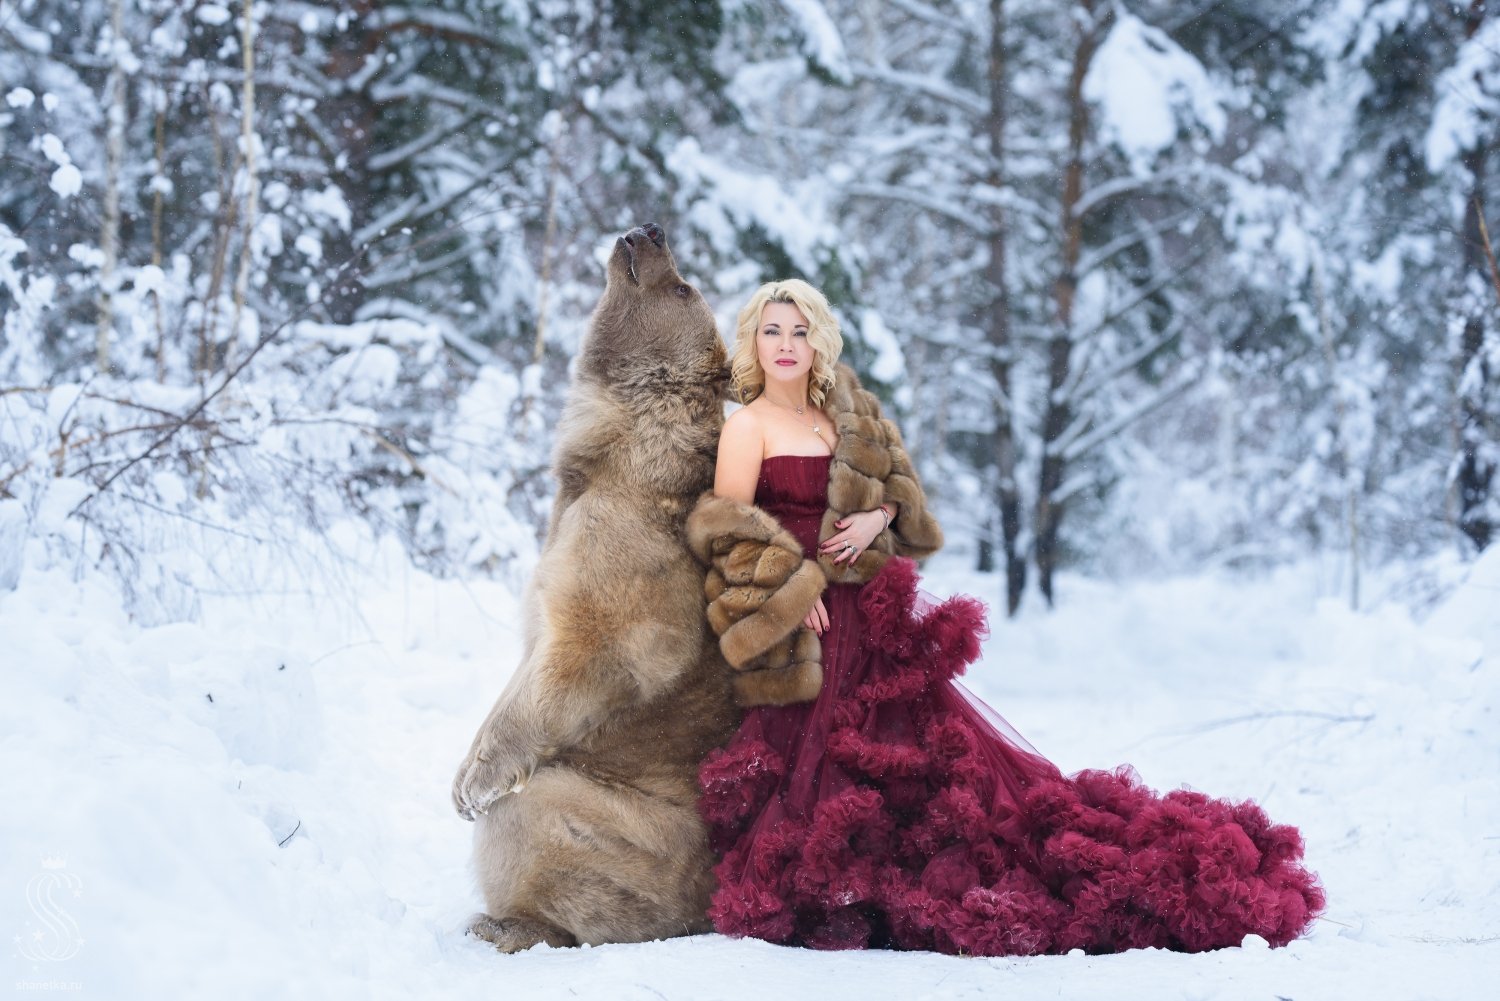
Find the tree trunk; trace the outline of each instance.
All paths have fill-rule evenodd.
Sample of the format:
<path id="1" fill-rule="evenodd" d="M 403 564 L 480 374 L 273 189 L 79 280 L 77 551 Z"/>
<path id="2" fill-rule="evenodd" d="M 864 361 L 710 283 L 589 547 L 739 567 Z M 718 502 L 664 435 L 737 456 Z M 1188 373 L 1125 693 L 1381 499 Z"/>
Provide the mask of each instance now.
<path id="1" fill-rule="evenodd" d="M 158 91 L 156 99 L 159 103 L 155 112 L 155 177 L 153 181 L 152 234 L 152 264 L 159 268 L 163 267 L 162 225 L 163 221 L 163 186 L 161 182 L 166 177 L 165 150 L 165 126 L 167 91 L 163 88 Z M 157 337 L 155 364 L 157 382 L 166 383 L 166 355 L 165 330 L 161 287 L 152 293 Z"/>
<path id="2" fill-rule="evenodd" d="M 532 358 L 532 363 L 540 363 L 544 357 L 549 288 L 551 283 L 551 264 L 556 231 L 556 209 L 558 190 L 558 178 L 561 170 L 557 148 L 565 141 L 566 133 L 561 127 L 558 133 L 549 144 L 547 206 L 542 249 L 535 336 Z"/>
<path id="3" fill-rule="evenodd" d="M 119 46 L 123 35 L 123 0 L 113 0 L 111 7 L 111 27 L 112 63 L 108 79 L 105 190 L 100 242 L 103 259 L 99 276 L 98 323 L 96 339 L 96 366 L 100 374 L 108 373 L 111 365 L 110 345 L 114 322 L 113 294 L 118 283 L 118 256 L 120 221 L 120 184 L 123 161 L 126 112 L 125 91 L 126 85 L 125 74 L 120 62 Z"/>
<path id="4" fill-rule="evenodd" d="M 981 573 L 991 573 L 995 568 L 995 539 L 997 527 L 992 518 L 985 522 L 980 531 L 978 538 L 976 561 L 976 570 Z"/>
<path id="5" fill-rule="evenodd" d="M 327 78 L 340 87 L 323 117 L 338 140 L 344 168 L 336 175 L 349 208 L 351 223 L 347 232 L 334 228 L 325 234 L 325 263 L 330 279 L 344 262 L 352 260 L 359 251 L 353 237 L 377 215 L 377 188 L 394 203 L 406 191 L 392 188 L 389 179 L 379 185 L 370 164 L 379 112 L 367 87 L 356 90 L 340 86 L 365 67 L 366 59 L 382 48 L 387 38 L 387 28 L 368 28 L 374 14 L 384 6 L 384 0 L 341 0 L 340 9 L 349 13 L 350 27 L 327 39 L 328 51 L 324 69 Z M 361 270 L 353 269 L 341 276 L 338 282 L 322 289 L 321 304 L 333 322 L 350 323 L 368 296 Z"/>
<path id="6" fill-rule="evenodd" d="M 1491 306 L 1487 293 L 1482 299 L 1479 292 L 1500 291 L 1488 289 L 1486 253 L 1481 225 L 1485 193 L 1484 176 L 1487 156 L 1484 147 L 1466 152 L 1463 162 L 1470 173 L 1471 187 L 1463 228 L 1464 250 L 1464 277 L 1462 301 L 1467 312 L 1456 361 L 1460 430 L 1460 453 L 1456 477 L 1459 511 L 1458 527 L 1479 552 L 1492 542 L 1494 527 L 1490 514 L 1490 495 L 1495 473 L 1495 463 L 1485 450 L 1494 443 L 1487 404 L 1496 374 L 1489 369 L 1485 350 L 1485 310 Z"/>
<path id="7" fill-rule="evenodd" d="M 1460 452 L 1456 480 L 1459 509 L 1459 528 L 1480 552 L 1492 542 L 1494 528 L 1490 496 L 1496 470 L 1495 457 L 1487 451 L 1494 447 L 1494 429 L 1490 427 L 1489 398 L 1494 395 L 1493 382 L 1500 374 L 1492 371 L 1487 361 L 1485 312 L 1494 305 L 1488 293 L 1500 294 L 1500 288 L 1488 289 L 1490 247 L 1483 215 L 1486 203 L 1485 177 L 1488 151 L 1487 135 L 1462 158 L 1470 177 L 1470 196 L 1466 203 L 1463 227 L 1463 273 L 1462 308 L 1467 312 L 1456 361 L 1460 428 Z M 1484 21 L 1485 9 L 1480 0 L 1473 0 L 1465 24 L 1465 40 L 1472 39 Z"/>
<path id="8" fill-rule="evenodd" d="M 1010 292 L 1006 282 L 1005 210 L 995 198 L 989 205 L 989 259 L 983 271 L 991 299 L 985 313 L 985 332 L 990 348 L 990 374 L 995 382 L 996 401 L 994 446 L 1001 538 L 1005 553 L 1005 608 L 1008 615 L 1016 615 L 1026 583 L 1026 557 L 1017 543 L 1021 533 L 1021 496 L 1016 479 L 1015 411 L 1011 391 L 1011 368 L 1016 356 L 1010 328 Z M 984 121 L 989 143 L 989 175 L 985 180 L 993 194 L 998 194 L 1005 185 L 1005 143 L 1007 64 L 1005 49 L 1005 0 L 990 0 L 989 115 Z M 981 543 L 980 560 L 991 558 L 989 537 Z"/>
<path id="9" fill-rule="evenodd" d="M 1349 603 L 1351 611 L 1358 611 L 1360 602 L 1360 564 L 1359 500 L 1363 484 L 1348 446 L 1348 421 L 1346 404 L 1339 387 L 1339 370 L 1336 340 L 1329 301 L 1322 246 L 1318 245 L 1312 257 L 1312 279 L 1317 312 L 1320 344 L 1324 360 L 1327 390 L 1332 399 L 1334 412 L 1332 458 L 1344 503 L 1344 524 L 1350 572 L 1349 585 Z"/>
<path id="10" fill-rule="evenodd" d="M 1068 83 L 1069 137 L 1061 206 L 1061 251 L 1058 276 L 1054 284 L 1055 315 L 1053 335 L 1049 341 L 1047 390 L 1042 423 L 1042 449 L 1033 528 L 1035 536 L 1034 550 L 1040 588 L 1050 607 L 1053 602 L 1053 580 L 1064 500 L 1057 497 L 1066 469 L 1060 440 L 1074 416 L 1064 389 L 1068 381 L 1074 345 L 1073 315 L 1078 265 L 1081 253 L 1083 220 L 1078 208 L 1083 194 L 1084 151 L 1089 129 L 1089 109 L 1082 94 L 1083 84 L 1092 60 L 1113 16 L 1109 7 L 1096 12 L 1096 0 L 1080 0 L 1079 35 Z"/>
<path id="11" fill-rule="evenodd" d="M 245 172 L 244 209 L 242 213 L 243 234 L 234 293 L 234 310 L 225 351 L 225 367 L 229 368 L 229 356 L 236 348 L 240 335 L 240 323 L 246 300 L 254 255 L 254 233 L 257 221 L 259 186 L 255 123 L 254 57 L 256 35 L 253 0 L 244 0 L 242 15 L 242 63 L 243 71 L 241 113 L 241 156 Z"/>

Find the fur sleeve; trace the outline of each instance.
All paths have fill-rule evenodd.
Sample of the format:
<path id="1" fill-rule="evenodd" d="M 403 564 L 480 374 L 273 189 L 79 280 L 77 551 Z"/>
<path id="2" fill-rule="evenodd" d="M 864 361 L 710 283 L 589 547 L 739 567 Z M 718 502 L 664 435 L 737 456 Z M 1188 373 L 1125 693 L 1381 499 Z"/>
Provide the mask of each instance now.
<path id="1" fill-rule="evenodd" d="M 801 624 L 826 585 L 826 579 L 814 561 L 804 559 L 801 544 L 770 515 L 757 507 L 722 498 L 708 492 L 702 495 L 688 518 L 686 528 L 690 550 L 707 567 L 705 585 L 708 621 L 719 638 L 720 650 L 735 672 L 734 687 L 740 705 L 786 704 L 814 699 L 821 685 L 821 645 L 817 636 Z"/>
<path id="2" fill-rule="evenodd" d="M 883 501 L 895 509 L 889 528 L 896 554 L 917 559 L 924 559 L 942 547 L 943 537 L 938 523 L 928 510 L 925 497 L 899 432 L 894 423 L 882 417 L 881 422 L 887 429 L 891 468 L 884 485 Z"/>
<path id="3" fill-rule="evenodd" d="M 892 555 L 923 559 L 942 547 L 943 535 L 931 512 L 897 427 L 883 415 L 877 398 L 861 386 L 853 370 L 841 363 L 836 370 L 835 384 L 829 399 L 840 437 L 830 466 L 829 503 L 818 537 L 827 539 L 838 531 L 834 523 L 851 512 L 872 510 L 882 503 L 890 504 L 895 512 L 887 529 L 851 564 L 833 564 L 832 553 L 818 560 L 826 576 L 834 582 L 869 582 Z"/>

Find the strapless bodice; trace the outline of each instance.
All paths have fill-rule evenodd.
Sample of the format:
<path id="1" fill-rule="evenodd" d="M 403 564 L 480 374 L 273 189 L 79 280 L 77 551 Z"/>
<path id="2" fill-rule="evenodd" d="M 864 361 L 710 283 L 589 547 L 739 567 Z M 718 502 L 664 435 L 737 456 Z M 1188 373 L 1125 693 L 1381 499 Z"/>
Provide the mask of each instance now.
<path id="1" fill-rule="evenodd" d="M 827 506 L 827 488 L 831 455 L 777 455 L 762 460 L 754 504 L 776 517 L 781 524 L 798 539 L 808 556 L 816 554 L 820 523 Z"/>

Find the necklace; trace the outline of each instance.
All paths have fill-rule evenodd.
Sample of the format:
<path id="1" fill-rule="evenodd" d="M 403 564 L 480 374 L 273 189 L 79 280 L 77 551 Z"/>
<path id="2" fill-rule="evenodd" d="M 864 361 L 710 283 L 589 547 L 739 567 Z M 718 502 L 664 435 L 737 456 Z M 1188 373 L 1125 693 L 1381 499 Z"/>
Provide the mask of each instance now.
<path id="1" fill-rule="evenodd" d="M 773 404 L 800 415 L 805 413 L 806 404 L 796 407 L 790 407 L 766 396 L 767 400 Z M 815 434 L 822 438 L 819 424 L 815 421 L 812 425 L 808 425 L 799 420 L 796 422 L 805 427 L 809 427 Z"/>

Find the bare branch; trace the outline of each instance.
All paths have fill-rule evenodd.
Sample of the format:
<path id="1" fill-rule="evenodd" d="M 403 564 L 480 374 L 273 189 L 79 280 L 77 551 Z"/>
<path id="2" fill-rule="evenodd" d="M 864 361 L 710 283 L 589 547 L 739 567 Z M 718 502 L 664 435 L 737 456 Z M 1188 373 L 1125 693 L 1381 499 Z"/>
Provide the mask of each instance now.
<path id="1" fill-rule="evenodd" d="M 400 285 L 428 275 L 442 271 L 458 262 L 474 257 L 474 247 L 461 246 L 451 252 L 426 261 L 415 261 L 403 268 L 374 271 L 368 275 L 363 282 L 364 288 L 373 290 L 392 285 Z"/>
<path id="2" fill-rule="evenodd" d="M 1185 392 L 1197 383 L 1201 375 L 1201 365 L 1185 366 L 1177 378 L 1143 400 L 1138 402 L 1088 433 L 1080 436 L 1065 448 L 1064 457 L 1070 464 L 1085 455 L 1102 443 Z"/>
<path id="3" fill-rule="evenodd" d="M 368 162 L 369 170 L 376 172 L 386 171 L 438 145 L 467 128 L 479 118 L 479 114 L 473 110 L 461 115 L 457 121 L 433 129 L 425 134 L 398 147 L 372 155 Z"/>
<path id="4" fill-rule="evenodd" d="M 367 15 L 369 27 L 388 35 L 406 31 L 481 48 L 504 52 L 510 50 L 507 45 L 485 33 L 482 28 L 469 18 L 457 13 L 414 6 L 398 8 L 380 8 Z"/>
<path id="5" fill-rule="evenodd" d="M 1196 169 L 1181 168 L 1154 173 L 1146 177 L 1126 176 L 1100 182 L 1089 189 L 1074 206 L 1074 212 L 1081 218 L 1111 200 L 1129 195 L 1147 192 L 1154 192 L 1174 182 L 1182 181 L 1194 177 Z"/>
<path id="6" fill-rule="evenodd" d="M 260 338 L 242 360 L 224 376 L 215 389 L 206 395 L 186 414 L 176 420 L 142 452 L 133 457 L 111 474 L 93 491 L 70 510 L 69 516 L 76 515 L 106 490 L 130 469 L 155 455 L 158 450 L 199 417 L 213 400 L 223 393 L 262 351 L 294 323 L 323 301 L 321 296 L 311 299 Z M 330 288 L 336 287 L 349 272 L 357 272 L 358 264 L 371 245 L 365 244 L 341 267 L 333 282 L 328 283 Z"/>
<path id="7" fill-rule="evenodd" d="M 9 486 L 32 466 L 33 461 L 30 459 L 16 467 L 0 481 L 0 498 L 13 499 L 14 495 L 9 491 Z"/>
<path id="8" fill-rule="evenodd" d="M 907 203 L 959 223 L 982 236 L 988 236 L 988 231 L 979 213 L 912 189 L 893 185 L 866 183 L 846 185 L 842 190 L 845 196 L 874 198 Z"/>
<path id="9" fill-rule="evenodd" d="M 1155 338 L 1144 343 L 1116 359 L 1111 366 L 1073 394 L 1074 401 L 1087 400 L 1100 391 L 1103 387 L 1150 358 L 1177 338 L 1187 324 L 1180 316 Z"/>
<path id="10" fill-rule="evenodd" d="M 957 33 L 970 38 L 978 38 L 978 31 L 956 14 L 947 14 L 919 0 L 887 0 L 888 4 L 906 13 L 915 19 L 939 28 Z"/>
<path id="11" fill-rule="evenodd" d="M 401 201 L 399 204 L 356 231 L 353 235 L 354 242 L 363 243 L 380 237 L 390 229 L 406 221 L 421 202 L 421 196 L 414 193 Z"/>
<path id="12" fill-rule="evenodd" d="M 228 84 L 239 84 L 243 82 L 243 71 L 237 68 L 201 63 L 191 68 L 178 68 L 152 63 L 147 63 L 132 76 L 154 82 L 184 82 L 196 85 L 205 82 L 222 82 Z M 296 77 L 280 71 L 256 71 L 254 78 L 254 86 L 269 93 L 286 93 L 325 101 L 330 95 L 330 91 L 313 80 Z M 75 69 L 108 69 L 112 63 L 112 57 L 72 53 L 59 53 L 52 57 L 62 64 Z"/>
<path id="13" fill-rule="evenodd" d="M 540 145 L 538 140 L 533 140 L 521 149 L 509 151 L 504 155 L 478 167 L 468 183 L 445 194 L 433 198 L 398 217 L 395 211 L 361 229 L 356 235 L 356 239 L 368 240 L 377 238 L 381 233 L 395 225 L 410 227 L 444 211 L 477 189 L 496 184 L 502 174 L 520 160 L 535 150 Z M 409 198 L 400 208 L 404 209 L 413 201 Z"/>
<path id="14" fill-rule="evenodd" d="M 433 483 L 450 495 L 459 496 L 458 492 L 440 478 L 434 475 L 408 451 L 392 441 L 389 429 L 373 424 L 330 416 L 277 418 L 272 424 L 279 426 L 295 425 L 304 426 L 329 425 L 348 427 L 369 438 L 379 447 L 405 462 L 416 475 Z"/>
<path id="15" fill-rule="evenodd" d="M 1184 220 L 1195 216 L 1202 215 L 1205 210 L 1201 207 L 1194 207 L 1171 216 L 1151 226 L 1133 229 L 1082 256 L 1077 267 L 1077 274 L 1080 278 L 1092 272 L 1116 254 L 1124 250 L 1129 249 L 1170 229 Z"/>
<path id="16" fill-rule="evenodd" d="M 890 85 L 894 88 L 940 101 L 968 115 L 979 116 L 987 115 L 990 110 L 986 102 L 969 92 L 955 88 L 934 77 L 861 63 L 852 65 L 851 70 L 856 78 L 869 80 Z"/>

